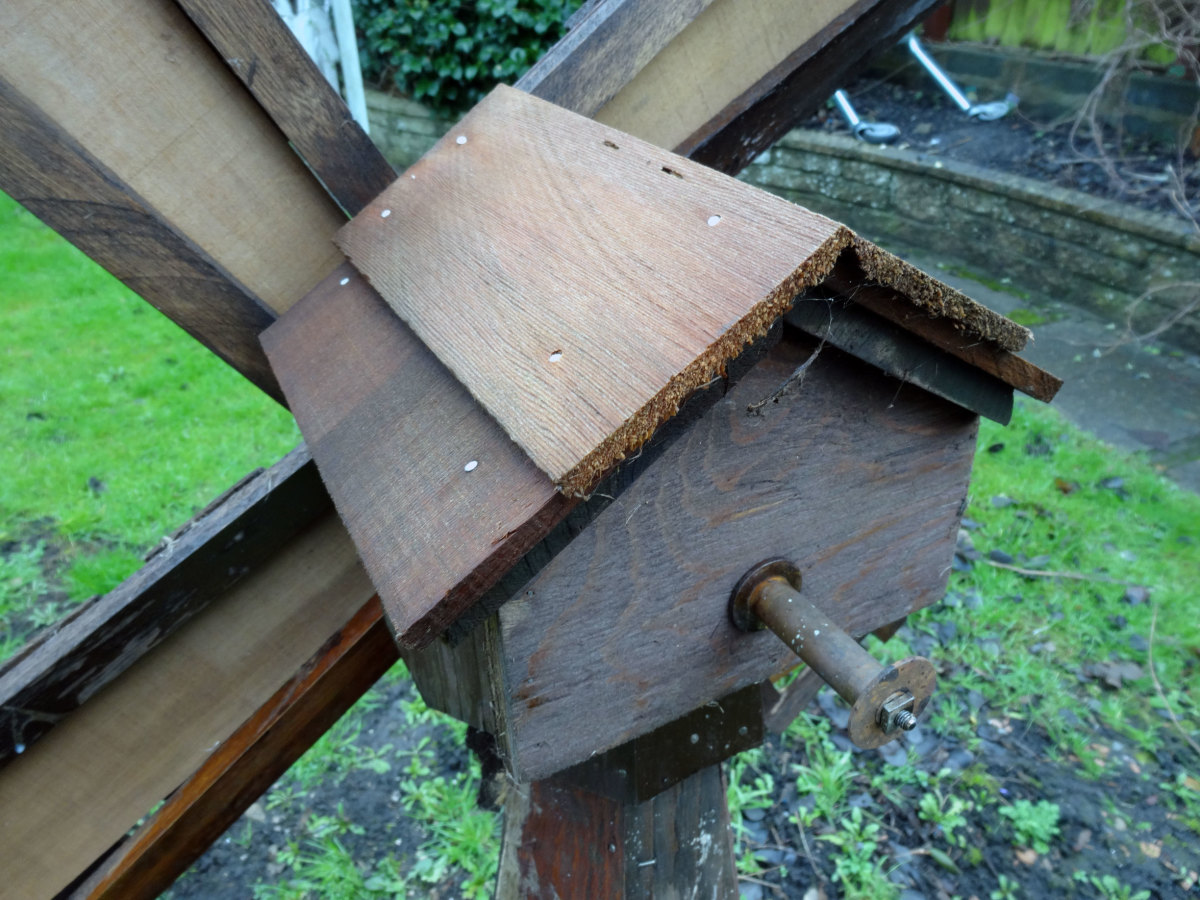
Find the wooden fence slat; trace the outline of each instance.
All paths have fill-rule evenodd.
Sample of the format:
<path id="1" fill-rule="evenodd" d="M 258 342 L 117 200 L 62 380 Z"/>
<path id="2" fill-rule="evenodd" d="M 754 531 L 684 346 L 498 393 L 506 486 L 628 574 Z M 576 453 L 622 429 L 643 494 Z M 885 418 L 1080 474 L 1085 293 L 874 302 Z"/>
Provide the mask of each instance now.
<path id="1" fill-rule="evenodd" d="M 242 0 L 236 4 L 223 0 L 176 0 L 321 180 L 326 189 L 349 215 L 353 216 L 394 178 L 394 170 L 354 119 L 345 103 L 305 52 L 267 0 Z"/>
<path id="2" fill-rule="evenodd" d="M 245 286 L 171 224 L 0 75 L 0 117 L 4 122 L 5 138 L 0 143 L 0 187 L 53 228 L 271 396 L 283 402 L 277 383 L 255 336 L 272 322 L 276 316 Z"/>

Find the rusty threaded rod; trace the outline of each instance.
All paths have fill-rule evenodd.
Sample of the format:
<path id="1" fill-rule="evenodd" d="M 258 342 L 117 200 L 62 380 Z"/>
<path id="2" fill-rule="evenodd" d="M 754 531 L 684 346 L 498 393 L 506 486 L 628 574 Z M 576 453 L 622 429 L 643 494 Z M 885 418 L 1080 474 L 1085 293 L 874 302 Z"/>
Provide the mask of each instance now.
<path id="1" fill-rule="evenodd" d="M 844 700 L 853 705 L 863 691 L 881 670 L 881 665 L 846 632 L 831 621 L 825 612 L 803 597 L 781 576 L 764 578 L 754 589 L 746 606 L 768 628 L 785 642 L 803 661 L 820 674 Z"/>

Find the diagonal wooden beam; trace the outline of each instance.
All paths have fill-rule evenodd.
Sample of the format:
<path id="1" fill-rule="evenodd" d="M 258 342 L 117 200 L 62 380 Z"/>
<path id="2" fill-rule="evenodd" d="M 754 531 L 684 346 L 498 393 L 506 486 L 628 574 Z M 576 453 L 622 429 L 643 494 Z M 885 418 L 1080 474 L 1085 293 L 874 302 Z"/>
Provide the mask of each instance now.
<path id="1" fill-rule="evenodd" d="M 256 338 L 276 317 L 260 298 L 174 225 L 10 83 L 0 75 L 0 117 L 5 123 L 4 141 L 0 141 L 0 186 L 10 195 L 272 397 L 283 402 L 278 385 Z"/>
<path id="2" fill-rule="evenodd" d="M 225 0 L 176 0 L 180 6 L 285 135 L 340 206 L 352 217 L 395 177 L 393 169 L 360 126 L 354 120 L 345 103 L 306 54 L 268 0 L 243 0 L 234 4 Z"/>
<path id="3" fill-rule="evenodd" d="M 198 770 L 142 827 L 123 843 L 72 896 L 121 900 L 157 897 L 279 777 L 398 659 L 396 647 L 384 622 L 377 598 L 357 611 L 310 660 L 211 755 Z"/>

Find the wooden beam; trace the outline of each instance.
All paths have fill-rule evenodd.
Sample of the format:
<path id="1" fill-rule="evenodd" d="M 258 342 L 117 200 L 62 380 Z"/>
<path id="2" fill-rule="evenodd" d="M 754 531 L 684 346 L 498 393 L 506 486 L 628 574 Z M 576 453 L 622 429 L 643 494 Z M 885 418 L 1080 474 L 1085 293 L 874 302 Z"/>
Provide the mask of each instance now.
<path id="1" fill-rule="evenodd" d="M 267 113 L 344 210 L 352 217 L 395 177 L 393 169 L 352 116 L 348 108 L 267 0 L 176 0 Z"/>
<path id="2" fill-rule="evenodd" d="M 267 393 L 282 402 L 282 395 L 255 336 L 276 318 L 258 296 L 170 222 L 0 75 L 0 116 L 5 124 L 5 138 L 0 144 L 0 187 L 36 215 Z"/>
<path id="3" fill-rule="evenodd" d="M 111 855 L 102 868 L 71 896 L 120 900 L 157 897 L 212 843 L 399 658 L 376 598 L 355 613 L 297 673 L 207 758 L 196 773 L 158 811 Z"/>
<path id="4" fill-rule="evenodd" d="M 178 7 L 164 0 L 79 0 L 70 4 L 44 3 L 39 0 L 8 0 L 0 5 L 0 76 L 160 217 L 275 313 L 284 311 L 341 260 L 329 237 L 345 218 L 276 127 Z"/>
<path id="5" fill-rule="evenodd" d="M 590 118 L 623 88 L 698 15 L 714 0 L 674 0 L 665 4 L 660 0 L 606 0 L 583 8 L 569 23 L 569 33 L 557 43 L 516 83 L 514 87 Z"/>
<path id="6" fill-rule="evenodd" d="M 876 47 L 884 46 L 934 4 L 934 0 L 820 0 L 799 5 L 788 0 L 717 0 L 691 23 L 596 114 L 596 119 L 730 173 L 740 169 L 832 94 Z"/>
<path id="7" fill-rule="evenodd" d="M 14 897 L 52 897 L 119 840 L 153 805 L 180 785 L 319 650 L 374 594 L 341 522 L 330 513 L 298 535 L 257 571 L 215 601 L 61 722 L 0 772 L 0 870 L 5 873 L 4 891 Z M 185 856 L 195 848 L 178 848 Z"/>
<path id="8" fill-rule="evenodd" d="M 269 564 L 269 560 L 315 521 L 332 513 L 331 503 L 321 487 L 317 472 L 303 445 L 268 470 L 247 478 L 172 536 L 138 572 L 109 593 L 90 602 L 0 666 L 0 767 L 31 748 L 44 734 L 200 612 L 206 604 L 227 593 Z"/>

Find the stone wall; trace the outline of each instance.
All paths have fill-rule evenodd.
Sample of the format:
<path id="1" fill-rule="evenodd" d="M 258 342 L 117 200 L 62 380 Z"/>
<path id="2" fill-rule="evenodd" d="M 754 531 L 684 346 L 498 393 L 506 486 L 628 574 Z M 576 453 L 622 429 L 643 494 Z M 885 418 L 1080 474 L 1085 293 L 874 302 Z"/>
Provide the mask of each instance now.
<path id="1" fill-rule="evenodd" d="M 1151 213 L 1027 179 L 916 153 L 861 143 L 849 137 L 794 130 L 741 174 L 743 179 L 835 219 L 900 255 L 916 255 L 966 270 L 981 281 L 1002 283 L 1006 288 L 1028 298 L 1028 307 L 1053 315 L 1072 305 L 1089 308 L 1123 328 L 1127 309 L 1148 291 L 1152 293 L 1138 305 L 1135 326 L 1146 331 L 1195 295 L 1200 285 L 1200 234 L 1176 217 Z M 368 92 L 372 137 L 398 169 L 409 166 L 450 126 L 419 105 L 404 99 Z M 1200 312 L 1194 312 L 1164 337 L 1191 352 L 1200 352 Z"/>
<path id="2" fill-rule="evenodd" d="M 909 151 L 864 144 L 851 138 L 808 131 L 793 131 L 746 169 L 741 178 L 839 221 L 900 255 L 916 254 L 968 270 L 984 281 L 1003 282 L 1013 293 L 1028 294 L 1031 308 L 1053 312 L 1062 304 L 1087 307 L 1123 327 L 1128 307 L 1150 291 L 1138 308 L 1134 325 L 1142 331 L 1152 327 L 1200 291 L 1200 234 L 1178 217 L 1156 214 L 1032 180 Z M 1200 312 L 1195 312 L 1173 328 L 1166 338 L 1192 351 L 1200 351 Z"/>

